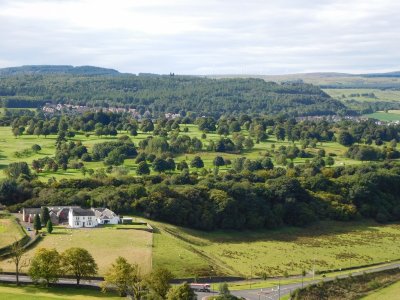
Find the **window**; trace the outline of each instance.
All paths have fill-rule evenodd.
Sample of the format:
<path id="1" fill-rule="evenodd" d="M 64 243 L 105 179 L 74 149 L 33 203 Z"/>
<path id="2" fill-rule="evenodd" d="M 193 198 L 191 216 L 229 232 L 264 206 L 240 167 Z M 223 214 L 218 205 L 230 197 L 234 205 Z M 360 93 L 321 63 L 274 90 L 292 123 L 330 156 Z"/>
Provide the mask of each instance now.
<path id="1" fill-rule="evenodd" d="M 79 226 L 79 222 L 75 222 L 75 225 Z"/>

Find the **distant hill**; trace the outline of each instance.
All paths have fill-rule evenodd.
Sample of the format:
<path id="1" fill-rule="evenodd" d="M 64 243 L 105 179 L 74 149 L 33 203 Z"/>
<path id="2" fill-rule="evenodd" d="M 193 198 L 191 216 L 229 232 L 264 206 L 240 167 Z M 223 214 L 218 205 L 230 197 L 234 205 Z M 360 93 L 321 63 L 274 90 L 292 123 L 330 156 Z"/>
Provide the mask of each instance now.
<path id="1" fill-rule="evenodd" d="M 281 82 L 302 82 L 320 86 L 322 88 L 365 88 L 388 89 L 400 89 L 400 71 L 395 72 L 381 73 L 359 74 L 340 73 L 330 72 L 308 73 L 289 74 L 279 75 L 219 75 L 207 76 L 210 78 L 258 78 L 266 81 Z"/>
<path id="2" fill-rule="evenodd" d="M 213 79 L 196 76 L 190 76 L 143 74 L 139 76 L 132 74 L 122 74 L 113 72 L 102 76 L 91 76 L 95 74 L 104 74 L 103 69 L 99 68 L 87 67 L 78 68 L 57 66 L 36 68 L 28 67 L 18 76 L 0 75 L 0 98 L 4 107 L 38 107 L 42 102 L 65 103 L 102 107 L 109 106 L 120 106 L 138 109 L 142 114 L 148 109 L 154 117 L 161 116 L 168 112 L 184 114 L 190 112 L 200 115 L 213 116 L 218 117 L 222 115 L 260 114 L 315 115 L 331 115 L 346 110 L 346 106 L 339 101 L 333 99 L 318 87 L 300 82 L 296 83 L 275 83 L 257 79 Z"/>
<path id="3" fill-rule="evenodd" d="M 82 75 L 88 76 L 95 75 L 117 75 L 121 74 L 117 70 L 90 66 L 78 66 L 76 67 L 68 65 L 28 65 L 27 66 L 4 68 L 0 69 L 0 76 L 26 75 L 36 75 L 59 74 Z"/>

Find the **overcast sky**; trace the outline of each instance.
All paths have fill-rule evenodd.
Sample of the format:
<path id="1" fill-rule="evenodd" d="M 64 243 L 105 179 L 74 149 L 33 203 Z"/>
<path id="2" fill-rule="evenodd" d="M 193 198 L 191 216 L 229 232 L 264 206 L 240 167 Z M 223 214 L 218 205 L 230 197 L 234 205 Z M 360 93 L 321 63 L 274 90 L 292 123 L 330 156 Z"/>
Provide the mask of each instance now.
<path id="1" fill-rule="evenodd" d="M 54 64 L 91 65 L 114 68 L 124 72 L 141 72 L 189 74 L 275 74 L 328 71 L 349 72 L 364 72 L 400 70 L 400 1 L 394 0 L 192 0 L 0 0 L 0 67 L 18 66 L 28 64 Z"/>

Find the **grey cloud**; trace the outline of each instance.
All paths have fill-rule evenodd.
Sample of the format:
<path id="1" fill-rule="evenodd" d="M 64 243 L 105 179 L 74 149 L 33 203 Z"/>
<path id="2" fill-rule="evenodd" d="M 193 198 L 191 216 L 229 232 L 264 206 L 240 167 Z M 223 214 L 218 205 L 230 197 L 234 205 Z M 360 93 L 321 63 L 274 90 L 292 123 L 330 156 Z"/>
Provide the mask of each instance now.
<path id="1" fill-rule="evenodd" d="M 0 49 L 0 66 L 31 64 L 89 64 L 115 68 L 125 72 L 142 72 L 198 74 L 246 73 L 251 74 L 275 74 L 312 71 L 336 71 L 347 72 L 384 71 L 400 69 L 400 55 L 398 51 L 400 44 L 400 21 L 396 13 L 400 10 L 400 3 L 385 0 L 345 1 L 339 0 L 305 1 L 284 0 L 277 2 L 256 0 L 244 1 L 218 1 L 214 0 L 194 1 L 147 1 L 140 5 L 125 1 L 126 9 L 125 13 L 132 14 L 132 18 L 143 15 L 149 18 L 136 23 L 127 18 L 124 23 L 116 19 L 117 27 L 104 28 L 74 22 L 74 16 L 57 16 L 53 18 L 39 18 L 23 10 L 25 4 L 34 2 L 24 0 L 0 1 L 0 38 L 2 45 Z M 25 15 L 21 17 L 6 14 L 8 8 L 18 6 Z M 61 2 L 81 8 L 78 0 L 66 0 Z M 155 27 L 149 33 L 145 30 L 150 26 Z M 43 6 L 44 0 L 34 0 Z M 97 1 L 85 0 L 91 3 L 96 6 Z M 171 32 L 162 29 L 165 25 Z M 112 4 L 118 6 L 118 0 Z"/>

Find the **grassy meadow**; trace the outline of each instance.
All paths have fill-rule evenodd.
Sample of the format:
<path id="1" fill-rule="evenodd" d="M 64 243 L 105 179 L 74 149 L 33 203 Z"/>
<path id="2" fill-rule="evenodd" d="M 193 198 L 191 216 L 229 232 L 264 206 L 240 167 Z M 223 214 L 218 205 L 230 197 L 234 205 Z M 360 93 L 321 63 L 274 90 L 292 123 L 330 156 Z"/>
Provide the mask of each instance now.
<path id="1" fill-rule="evenodd" d="M 399 299 L 400 295 L 400 281 L 382 289 L 377 290 L 379 291 L 374 292 L 367 296 L 362 298 L 362 300 L 378 300 L 382 299 L 389 300 L 395 300 Z"/>
<path id="2" fill-rule="evenodd" d="M 26 252 L 26 258 L 32 258 L 37 248 L 43 247 L 46 248 L 54 248 L 61 252 L 71 247 L 81 247 L 86 249 L 91 253 L 98 265 L 99 269 L 99 274 L 103 275 L 108 268 L 115 260 L 119 256 L 125 257 L 128 261 L 136 263 L 140 266 L 142 272 L 147 273 L 151 269 L 152 247 L 152 234 L 146 231 L 141 230 L 137 230 L 127 227 L 127 229 L 119 229 L 115 227 L 108 227 L 81 229 L 69 229 L 59 226 L 55 226 L 52 234 L 47 234 L 37 245 Z M 0 262 L 0 267 L 5 271 L 12 271 L 14 267 L 5 260 Z"/>
<path id="3" fill-rule="evenodd" d="M 21 239 L 24 235 L 23 229 L 21 227 L 17 222 L 14 217 L 9 215 L 0 213 L 0 248 L 4 247 L 9 245 L 15 241 Z"/>
<path id="4" fill-rule="evenodd" d="M 97 290 L 94 290 L 82 288 L 78 289 L 71 287 L 72 288 L 64 287 L 50 287 L 48 288 L 30 285 L 17 287 L 14 285 L 4 284 L 0 284 L 0 299 L 15 300 L 83 300 L 87 300 L 108 299 L 112 300 L 121 299 L 121 297 L 119 297 L 115 294 L 111 293 L 104 294 Z"/>
<path id="5" fill-rule="evenodd" d="M 6 168 L 9 163 L 21 161 L 26 161 L 29 165 L 33 160 L 49 156 L 51 157 L 55 155 L 55 147 L 56 135 L 43 136 L 27 135 L 23 135 L 17 138 L 13 136 L 12 132 L 10 127 L 0 127 L 0 169 Z M 255 145 L 253 149 L 242 152 L 244 153 L 236 154 L 208 152 L 205 150 L 210 140 L 216 141 L 220 139 L 220 135 L 213 133 L 208 133 L 206 140 L 202 140 L 203 144 L 203 152 L 191 154 L 183 154 L 174 158 L 176 162 L 183 160 L 190 161 L 194 156 L 198 155 L 202 157 L 206 169 L 213 170 L 213 160 L 218 154 L 226 158 L 233 159 L 244 156 L 251 159 L 262 157 L 266 150 L 271 150 L 275 146 L 276 150 L 281 145 L 288 146 L 293 144 L 287 141 L 277 141 L 273 135 L 265 142 L 261 142 Z M 308 149 L 308 151 L 317 153 L 319 149 L 324 148 L 327 154 L 331 153 L 335 154 L 335 165 L 354 164 L 361 163 L 343 156 L 347 148 L 333 141 L 328 143 L 319 143 L 315 149 Z M 57 179 L 66 178 L 83 178 L 84 176 L 80 170 L 72 169 L 65 170 L 60 169 L 56 172 L 50 171 L 44 171 L 38 174 L 39 178 L 43 180 L 47 180 L 53 177 Z M 94 144 L 118 139 L 121 135 L 126 135 L 126 132 L 120 132 L 117 137 L 105 136 L 96 136 L 92 134 L 88 137 L 83 134 L 78 132 L 72 140 L 77 141 L 81 141 L 90 150 Z M 197 125 L 181 125 L 181 128 L 188 127 L 189 133 L 180 132 L 191 137 L 196 137 L 200 139 L 202 132 L 198 130 Z M 130 175 L 136 175 L 136 171 L 137 165 L 134 159 L 126 159 L 124 165 L 128 170 Z M 84 162 L 86 169 L 95 169 L 105 168 L 104 162 Z M 140 132 L 137 136 L 131 138 L 134 143 L 138 146 L 139 141 L 146 138 L 149 134 Z M 35 154 L 30 148 L 35 144 L 41 145 L 42 150 Z M 293 161 L 296 164 L 304 163 L 306 159 L 297 158 Z M 219 171 L 225 170 L 231 166 L 222 166 Z M 5 178 L 4 173 L 0 171 L 0 178 Z M 247 136 L 248 132 L 242 129 L 242 133 Z M 300 143 L 294 143 L 299 147 Z"/>
<path id="6" fill-rule="evenodd" d="M 387 89 L 386 90 L 376 89 L 361 88 L 357 89 L 324 89 L 324 91 L 332 97 L 339 100 L 350 100 L 352 99 L 357 101 L 368 102 L 375 102 L 379 101 L 390 102 L 395 102 L 400 101 L 400 91 Z M 375 98 L 364 96 L 361 94 L 369 94 L 372 93 L 377 97 Z M 360 94 L 360 97 L 354 97 L 354 94 Z"/>
<path id="7" fill-rule="evenodd" d="M 396 121 L 400 121 L 400 110 L 391 110 L 387 112 L 383 112 L 381 111 L 366 115 L 367 116 L 371 118 L 377 119 L 383 121 L 389 122 Z"/>
<path id="8" fill-rule="evenodd" d="M 383 262 L 400 258 L 400 244 L 396 242 L 400 239 L 400 224 L 382 225 L 373 222 L 351 223 L 329 222 L 322 222 L 306 228 L 286 228 L 277 230 L 235 231 L 226 231 L 204 232 L 183 228 L 158 222 L 150 222 L 157 230 L 154 234 L 153 266 L 169 267 L 177 277 L 187 277 L 217 275 L 253 276 L 265 273 L 269 276 L 281 276 L 285 274 L 299 274 L 304 269 L 310 272 L 313 268 L 317 271 L 345 268 Z"/>

